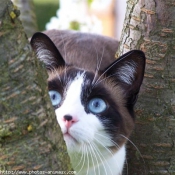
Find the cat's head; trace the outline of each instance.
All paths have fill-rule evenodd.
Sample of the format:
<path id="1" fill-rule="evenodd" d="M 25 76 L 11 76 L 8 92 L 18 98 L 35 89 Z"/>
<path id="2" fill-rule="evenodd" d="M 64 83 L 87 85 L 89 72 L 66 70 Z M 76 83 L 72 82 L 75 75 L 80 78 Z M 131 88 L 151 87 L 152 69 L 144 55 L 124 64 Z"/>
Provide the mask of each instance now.
<path id="1" fill-rule="evenodd" d="M 109 65 L 108 64 L 104 70 L 97 70 L 93 72 L 87 71 L 73 65 L 67 65 L 64 59 L 52 41 L 44 34 L 40 33 L 36 33 L 31 40 L 31 44 L 38 58 L 43 61 L 48 71 L 49 78 L 48 79 L 48 86 L 50 98 L 55 109 L 56 117 L 64 136 L 69 152 L 81 151 L 83 145 L 89 145 L 89 147 L 96 145 L 100 147 L 104 146 L 110 148 L 114 151 L 119 149 L 126 141 L 134 127 L 134 115 L 133 108 L 136 102 L 140 87 L 143 79 L 145 66 L 145 57 L 143 52 L 138 50 L 134 50 L 127 53 L 122 56 Z"/>

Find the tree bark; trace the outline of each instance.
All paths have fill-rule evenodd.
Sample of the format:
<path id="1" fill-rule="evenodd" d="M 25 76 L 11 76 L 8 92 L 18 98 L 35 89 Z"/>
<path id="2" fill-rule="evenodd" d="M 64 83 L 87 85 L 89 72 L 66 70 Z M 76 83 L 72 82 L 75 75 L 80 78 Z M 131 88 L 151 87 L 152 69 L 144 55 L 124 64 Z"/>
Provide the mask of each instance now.
<path id="1" fill-rule="evenodd" d="M 19 12 L 12 4 L 10 0 L 1 0 L 0 3 L 0 72 L 1 76 L 0 81 L 0 153 L 0 171 L 7 170 L 22 170 L 29 171 L 33 170 L 62 171 L 67 171 L 71 169 L 70 163 L 65 144 L 62 138 L 62 135 L 59 127 L 57 123 L 47 94 L 46 81 L 47 75 L 44 70 L 32 54 L 30 46 L 21 23 L 18 18 Z"/>
<path id="2" fill-rule="evenodd" d="M 12 0 L 13 3 L 19 8 L 20 12 L 20 19 L 23 25 L 25 32 L 29 38 L 30 37 L 34 34 L 34 33 L 38 31 L 38 28 L 36 20 L 36 16 L 34 12 L 34 5 L 33 0 Z"/>
<path id="3" fill-rule="evenodd" d="M 119 49 L 116 56 L 133 49 L 140 49 L 145 52 L 147 59 L 147 63 L 145 77 L 144 81 L 136 108 L 136 115 L 137 117 L 135 130 L 130 140 L 139 148 L 137 149 L 131 144 L 128 145 L 129 149 L 128 156 L 128 173 L 132 175 L 150 175 L 154 174 L 159 175 L 171 175 L 175 174 L 175 35 L 174 37 L 175 29 L 175 2 L 172 0 L 128 0 L 127 5 L 127 10 Z M 141 153 L 137 150 L 139 149 Z"/>

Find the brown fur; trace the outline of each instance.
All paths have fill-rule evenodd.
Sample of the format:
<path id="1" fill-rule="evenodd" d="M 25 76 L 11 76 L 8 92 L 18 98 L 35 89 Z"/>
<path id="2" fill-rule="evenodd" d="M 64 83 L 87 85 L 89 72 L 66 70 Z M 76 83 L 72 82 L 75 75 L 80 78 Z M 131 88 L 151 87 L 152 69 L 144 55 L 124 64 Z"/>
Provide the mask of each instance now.
<path id="1" fill-rule="evenodd" d="M 54 43 L 59 50 L 62 56 L 67 64 L 76 66 L 84 69 L 87 70 L 95 72 L 96 66 L 99 61 L 97 61 L 101 59 L 102 56 L 102 62 L 100 66 L 100 70 L 103 70 L 104 68 L 115 60 L 115 54 L 117 50 L 118 46 L 118 41 L 109 37 L 102 36 L 93 34 L 83 33 L 73 31 L 63 30 L 65 31 L 57 30 L 50 30 L 44 32 Z M 103 54 L 103 50 L 104 48 L 104 52 Z"/>

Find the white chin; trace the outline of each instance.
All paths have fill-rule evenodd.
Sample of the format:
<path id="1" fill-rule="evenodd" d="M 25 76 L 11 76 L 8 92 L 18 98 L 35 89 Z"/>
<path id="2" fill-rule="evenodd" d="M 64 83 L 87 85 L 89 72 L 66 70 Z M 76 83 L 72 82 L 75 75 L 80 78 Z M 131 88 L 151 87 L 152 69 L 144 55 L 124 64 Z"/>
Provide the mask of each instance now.
<path id="1" fill-rule="evenodd" d="M 75 141 L 75 139 L 69 134 L 64 134 L 63 137 L 64 135 L 64 140 L 67 142 Z"/>
<path id="2" fill-rule="evenodd" d="M 69 152 L 76 152 L 77 150 L 78 147 L 79 149 L 79 144 L 72 136 L 68 134 L 64 134 L 64 139 L 66 143 L 67 148 Z"/>

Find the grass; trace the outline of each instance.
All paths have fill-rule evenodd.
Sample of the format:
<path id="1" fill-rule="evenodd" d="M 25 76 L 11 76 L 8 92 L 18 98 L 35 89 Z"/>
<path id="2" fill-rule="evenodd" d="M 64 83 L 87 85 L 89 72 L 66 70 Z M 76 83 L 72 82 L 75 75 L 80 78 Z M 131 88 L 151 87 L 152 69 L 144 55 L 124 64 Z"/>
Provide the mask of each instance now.
<path id="1" fill-rule="evenodd" d="M 56 11 L 58 10 L 59 6 L 59 0 L 33 0 L 35 7 L 35 13 L 37 18 L 37 22 L 39 30 L 41 31 L 45 30 L 45 26 L 47 22 L 49 22 L 51 17 L 54 16 L 56 16 Z"/>

